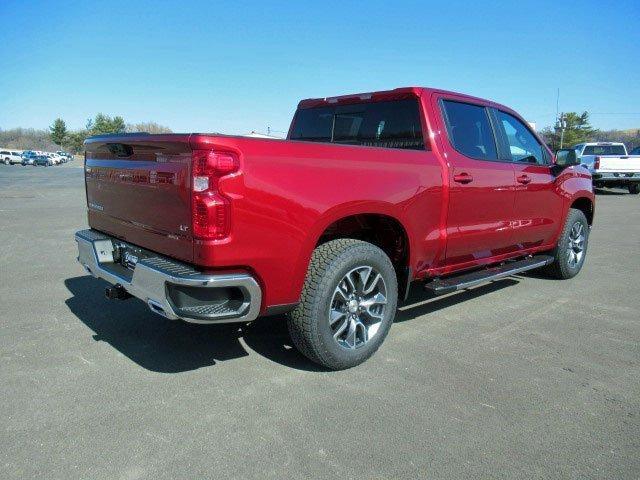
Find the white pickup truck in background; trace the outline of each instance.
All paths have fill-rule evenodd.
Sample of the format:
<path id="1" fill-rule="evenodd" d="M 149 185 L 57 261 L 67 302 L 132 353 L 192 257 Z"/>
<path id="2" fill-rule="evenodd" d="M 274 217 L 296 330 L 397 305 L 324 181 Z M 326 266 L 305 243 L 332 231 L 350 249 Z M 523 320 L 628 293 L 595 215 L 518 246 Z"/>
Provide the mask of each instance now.
<path id="1" fill-rule="evenodd" d="M 629 155 L 623 143 L 605 142 L 575 144 L 573 148 L 580 163 L 590 171 L 592 175 L 594 187 L 603 187 L 610 188 L 615 187 L 628 189 L 629 193 L 636 194 L 640 193 L 640 155 Z"/>

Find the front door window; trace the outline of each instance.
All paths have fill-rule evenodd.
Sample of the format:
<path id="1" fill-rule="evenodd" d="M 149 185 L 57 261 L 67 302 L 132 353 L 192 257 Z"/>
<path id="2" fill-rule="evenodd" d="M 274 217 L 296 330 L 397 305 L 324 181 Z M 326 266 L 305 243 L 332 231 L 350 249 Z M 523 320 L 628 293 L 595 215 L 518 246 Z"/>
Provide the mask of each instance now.
<path id="1" fill-rule="evenodd" d="M 526 163 L 544 165 L 546 161 L 542 146 L 535 137 L 521 121 L 509 114 L 501 111 L 497 111 L 497 117 L 499 122 L 502 126 L 507 140 L 512 161 L 520 163 Z"/>

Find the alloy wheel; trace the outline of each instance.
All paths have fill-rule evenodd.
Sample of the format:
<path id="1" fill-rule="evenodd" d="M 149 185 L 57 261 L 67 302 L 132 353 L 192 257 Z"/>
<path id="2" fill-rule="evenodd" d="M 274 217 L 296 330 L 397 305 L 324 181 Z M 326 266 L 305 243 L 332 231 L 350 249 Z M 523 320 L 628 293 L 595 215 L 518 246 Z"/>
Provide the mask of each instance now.
<path id="1" fill-rule="evenodd" d="M 581 222 L 576 222 L 572 227 L 569 234 L 569 243 L 567 251 L 567 260 L 570 267 L 573 268 L 580 264 L 584 256 L 585 250 L 586 234 L 586 230 L 584 226 Z"/>
<path id="2" fill-rule="evenodd" d="M 329 310 L 329 323 L 334 340 L 342 347 L 348 349 L 357 349 L 368 343 L 377 334 L 387 309 L 387 288 L 383 277 L 377 270 L 370 266 L 359 266 L 348 272 L 340 281 L 334 291 Z"/>

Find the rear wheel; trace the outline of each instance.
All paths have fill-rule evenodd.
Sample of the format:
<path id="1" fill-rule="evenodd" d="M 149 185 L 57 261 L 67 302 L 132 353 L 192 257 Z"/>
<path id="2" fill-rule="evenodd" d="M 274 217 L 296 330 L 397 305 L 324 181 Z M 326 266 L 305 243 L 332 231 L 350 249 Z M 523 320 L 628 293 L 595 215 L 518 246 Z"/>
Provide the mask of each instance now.
<path id="1" fill-rule="evenodd" d="M 588 243 L 589 227 L 585 214 L 579 209 L 570 209 L 562 232 L 556 247 L 551 253 L 554 258 L 553 263 L 545 267 L 545 271 L 551 276 L 558 279 L 568 279 L 573 277 L 579 273 L 585 261 Z"/>
<path id="2" fill-rule="evenodd" d="M 628 190 L 630 194 L 639 194 L 640 192 L 640 184 L 638 183 L 628 184 Z"/>
<path id="3" fill-rule="evenodd" d="M 379 248 L 366 242 L 352 239 L 337 239 L 317 247 L 312 256 L 299 305 L 289 315 L 288 327 L 293 342 L 300 352 L 314 362 L 335 370 L 353 367 L 363 362 L 375 353 L 384 340 L 394 319 L 397 302 L 397 280 L 394 268 L 386 254 Z"/>
<path id="4" fill-rule="evenodd" d="M 10 160 L 9 158 L 5 158 L 4 161 L 5 165 L 9 165 L 10 164 Z"/>

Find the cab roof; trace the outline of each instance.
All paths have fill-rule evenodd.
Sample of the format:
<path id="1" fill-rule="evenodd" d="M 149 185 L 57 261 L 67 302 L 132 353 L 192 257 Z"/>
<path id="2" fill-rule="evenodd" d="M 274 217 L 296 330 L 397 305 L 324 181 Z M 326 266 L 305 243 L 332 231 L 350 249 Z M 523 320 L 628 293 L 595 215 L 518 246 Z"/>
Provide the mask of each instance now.
<path id="1" fill-rule="evenodd" d="M 379 101 L 398 100 L 415 97 L 429 96 L 434 93 L 439 94 L 456 96 L 467 100 L 497 107 L 502 109 L 511 110 L 510 108 L 492 101 L 457 92 L 450 91 L 429 87 L 422 87 L 413 86 L 409 87 L 402 87 L 391 90 L 359 93 L 331 97 L 303 99 L 299 103 L 297 108 L 309 108 L 326 105 L 339 104 L 359 103 L 365 101 Z"/>

